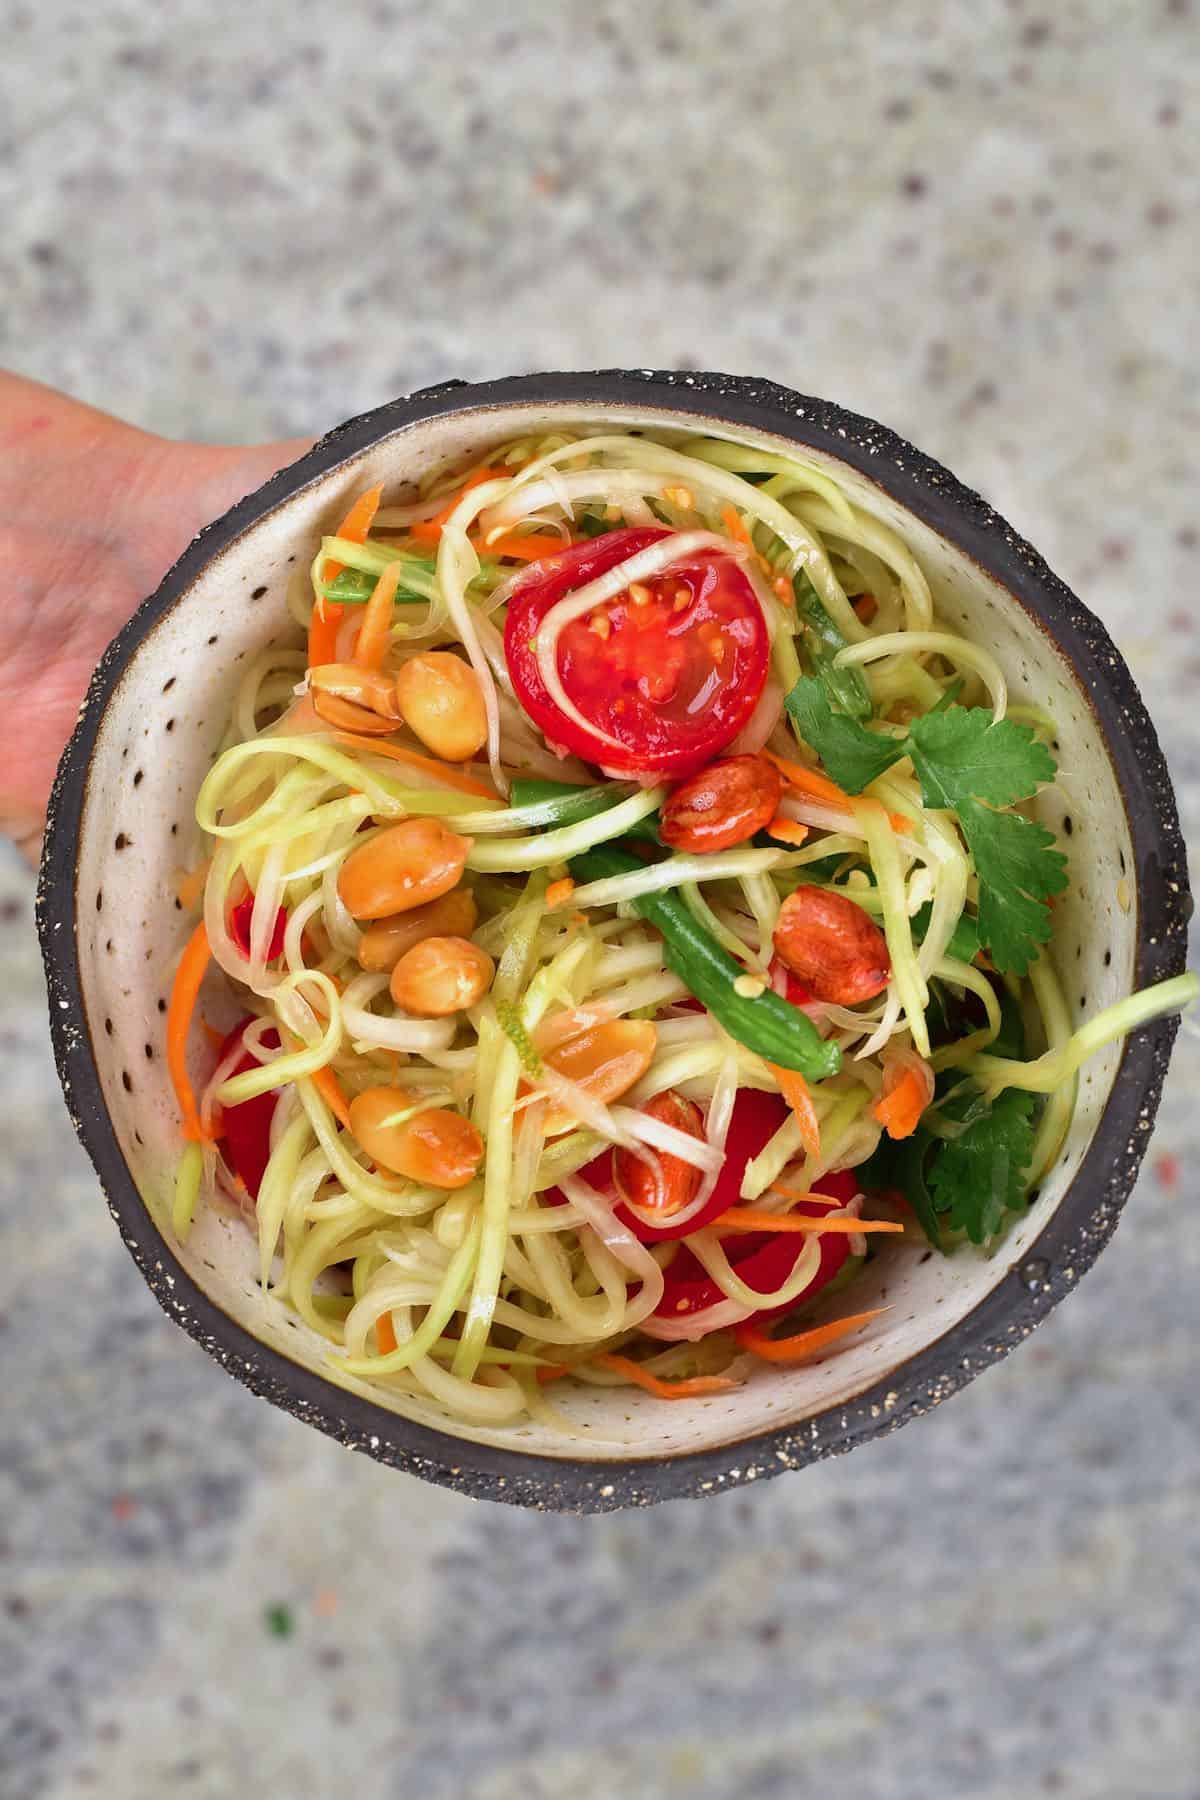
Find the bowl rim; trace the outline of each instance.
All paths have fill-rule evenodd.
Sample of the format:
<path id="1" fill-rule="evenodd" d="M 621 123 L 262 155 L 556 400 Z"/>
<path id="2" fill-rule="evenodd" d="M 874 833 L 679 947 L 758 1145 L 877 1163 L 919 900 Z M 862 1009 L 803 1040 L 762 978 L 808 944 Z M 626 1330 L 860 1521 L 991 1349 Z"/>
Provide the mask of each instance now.
<path id="1" fill-rule="evenodd" d="M 225 1313 L 187 1274 L 141 1200 L 105 1107 L 84 1007 L 76 935 L 77 826 L 86 794 L 91 755 L 106 710 L 132 657 L 212 559 L 294 495 L 392 433 L 437 417 L 521 405 L 616 406 L 702 415 L 829 453 L 865 476 L 997 580 L 1065 654 L 1091 706 L 1128 814 L 1138 912 L 1134 981 L 1140 987 L 1182 971 L 1191 903 L 1184 847 L 1168 767 L 1135 682 L 1104 626 L 993 508 L 937 462 L 876 421 L 762 379 L 707 371 L 608 370 L 529 374 L 474 383 L 450 380 L 397 399 L 343 423 L 199 534 L 114 639 L 96 669 L 51 792 L 36 904 L 55 1060 L 68 1110 L 126 1245 L 162 1308 L 246 1387 L 351 1448 L 465 1494 L 546 1510 L 595 1512 L 717 1492 L 837 1454 L 892 1430 L 958 1391 L 1025 1338 L 1077 1282 L 1111 1237 L 1147 1146 L 1179 1021 L 1164 1018 L 1126 1041 L 1110 1095 L 1090 1144 L 1053 1215 L 1022 1258 L 967 1316 L 846 1403 L 713 1449 L 593 1462 L 483 1444 L 407 1419 L 339 1386 L 269 1347 Z"/>

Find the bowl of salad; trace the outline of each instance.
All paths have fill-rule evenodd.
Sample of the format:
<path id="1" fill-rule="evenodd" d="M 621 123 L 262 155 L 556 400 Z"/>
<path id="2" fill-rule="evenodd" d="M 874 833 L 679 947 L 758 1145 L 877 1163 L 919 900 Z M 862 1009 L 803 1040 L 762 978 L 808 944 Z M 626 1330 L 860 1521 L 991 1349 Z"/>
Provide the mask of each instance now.
<path id="1" fill-rule="evenodd" d="M 1131 676 L 1101 625 L 987 503 L 879 424 L 764 382 L 711 375 L 605 371 L 440 386 L 347 423 L 200 535 L 107 652 L 59 772 L 46 841 L 39 912 L 58 1065 L 71 1113 L 129 1248 L 166 1311 L 251 1389 L 377 1459 L 479 1496 L 548 1508 L 601 1509 L 719 1491 L 841 1451 L 927 1410 L 1015 1346 L 1074 1284 L 1110 1236 L 1145 1150 L 1179 1013 L 1199 991 L 1184 965 L 1188 880 L 1168 771 Z"/>

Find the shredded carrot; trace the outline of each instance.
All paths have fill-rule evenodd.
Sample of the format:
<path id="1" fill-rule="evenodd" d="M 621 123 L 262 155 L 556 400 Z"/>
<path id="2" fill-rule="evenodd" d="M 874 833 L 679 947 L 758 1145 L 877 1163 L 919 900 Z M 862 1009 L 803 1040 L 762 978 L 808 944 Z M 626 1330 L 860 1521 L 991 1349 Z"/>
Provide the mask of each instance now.
<path id="1" fill-rule="evenodd" d="M 385 1311 L 376 1321 L 375 1330 L 377 1349 L 381 1355 L 386 1355 L 397 1349 L 398 1345 L 391 1317 L 390 1311 Z"/>
<path id="2" fill-rule="evenodd" d="M 545 897 L 545 904 L 550 910 L 566 903 L 574 893 L 576 884 L 573 879 L 566 877 L 550 883 L 546 890 Z"/>
<path id="3" fill-rule="evenodd" d="M 560 554 L 573 546 L 570 542 L 543 534 L 520 535 L 510 533 L 490 543 L 480 538 L 471 537 L 470 541 L 477 552 L 497 557 L 508 557 L 518 560 L 533 561 Z"/>
<path id="4" fill-rule="evenodd" d="M 335 737 L 337 742 L 364 752 L 402 763 L 415 772 L 436 778 L 436 784 L 490 800 L 497 799 L 494 790 L 446 765 L 397 745 L 347 732 L 337 731 Z"/>
<path id="5" fill-rule="evenodd" d="M 826 775 L 784 758 L 769 750 L 763 750 L 763 754 L 773 763 L 788 785 L 801 793 L 847 812 L 853 812 L 852 798 Z M 888 813 L 893 830 L 904 833 L 912 829 L 912 821 L 899 813 Z"/>
<path id="6" fill-rule="evenodd" d="M 571 1373 L 571 1369 L 565 1365 L 545 1365 L 537 1368 L 536 1373 L 536 1379 L 539 1385 L 544 1385 L 560 1379 Z"/>
<path id="7" fill-rule="evenodd" d="M 809 827 L 778 814 L 766 826 L 766 832 L 777 840 L 799 846 L 804 843 L 810 835 Z"/>
<path id="8" fill-rule="evenodd" d="M 312 1076 L 313 1083 L 323 1100 L 344 1127 L 350 1128 L 349 1104 L 343 1089 L 332 1069 L 327 1065 L 315 1071 Z"/>
<path id="9" fill-rule="evenodd" d="M 873 620 L 878 611 L 878 604 L 873 594 L 865 593 L 856 597 L 852 602 L 853 610 L 862 622 L 869 623 Z"/>
<path id="10" fill-rule="evenodd" d="M 897 1221 L 865 1220 L 839 1214 L 818 1217 L 800 1214 L 775 1214 L 739 1206 L 720 1216 L 720 1232 L 751 1233 L 763 1232 L 820 1235 L 832 1232 L 847 1235 L 858 1233 L 902 1233 L 905 1227 Z M 812 1193 L 797 1196 L 804 1199 L 828 1203 L 828 1196 Z M 772 1192 L 791 1194 L 792 1190 L 772 1187 Z"/>
<path id="11" fill-rule="evenodd" d="M 191 1141 L 211 1141 L 211 1135 L 202 1127 L 187 1067 L 187 1039 L 198 996 L 210 959 L 210 948 L 205 926 L 202 920 L 194 930 L 185 947 L 176 972 L 169 1000 L 166 1028 L 166 1041 L 168 1069 L 182 1115 L 184 1136 Z"/>
<path id="12" fill-rule="evenodd" d="M 807 1155 L 815 1160 L 820 1155 L 821 1137 L 820 1125 L 807 1081 L 799 1072 L 768 1062 L 767 1066 L 775 1077 L 799 1127 L 802 1145 Z"/>
<path id="13" fill-rule="evenodd" d="M 927 1104 L 929 1095 L 928 1086 L 915 1069 L 909 1068 L 891 1092 L 877 1100 L 870 1110 L 892 1139 L 908 1138 L 915 1130 Z"/>
<path id="14" fill-rule="evenodd" d="M 785 575 L 778 575 L 773 579 L 772 586 L 776 596 L 785 607 L 794 608 L 795 602 L 795 597 L 793 585 Z"/>
<path id="15" fill-rule="evenodd" d="M 368 536 L 382 497 L 382 485 L 366 491 L 356 499 L 334 534 L 338 538 L 362 544 Z M 330 558 L 324 563 L 323 574 L 324 583 L 328 584 L 335 580 L 344 568 L 343 564 Z"/>
<path id="16" fill-rule="evenodd" d="M 212 861 L 211 856 L 194 869 L 180 873 L 176 878 L 174 883 L 176 896 L 185 910 L 192 910 L 203 893 Z"/>
<path id="17" fill-rule="evenodd" d="M 801 1361 L 875 1318 L 888 1309 L 880 1308 L 849 1316 L 777 1341 L 757 1328 L 752 1318 L 735 1327 L 735 1336 L 741 1347 L 765 1361 L 777 1363 L 792 1363 Z"/>
<path id="18" fill-rule="evenodd" d="M 353 660 L 360 667 L 378 671 L 382 666 L 389 648 L 394 600 L 402 565 L 398 560 L 387 567 L 379 578 L 364 609 L 362 622 L 355 646 Z"/>
<path id="19" fill-rule="evenodd" d="M 686 1399 L 703 1395 L 727 1391 L 741 1385 L 735 1378 L 718 1375 L 704 1375 L 677 1381 L 662 1380 L 636 1362 L 623 1356 L 605 1353 L 592 1358 L 595 1365 L 619 1375 L 660 1399 L 669 1400 Z"/>
<path id="20" fill-rule="evenodd" d="M 337 656 L 337 641 L 340 627 L 344 614 L 344 608 L 331 602 L 317 601 L 310 620 L 307 653 L 308 668 L 318 667 L 334 662 Z"/>
<path id="21" fill-rule="evenodd" d="M 728 535 L 736 541 L 749 545 L 752 541 L 750 532 L 740 513 L 731 505 L 726 505 L 721 510 L 720 516 Z"/>
<path id="22" fill-rule="evenodd" d="M 444 527 L 467 492 L 487 481 L 504 476 L 510 472 L 486 466 L 473 473 L 460 488 L 456 490 L 440 511 L 428 520 L 413 522 L 409 528 L 411 536 L 421 541 L 435 543 L 439 541 Z"/>
<path id="23" fill-rule="evenodd" d="M 338 633 L 345 611 L 344 607 L 317 597 L 309 628 L 308 667 L 317 667 L 335 660 Z M 336 531 L 336 536 L 358 543 L 366 541 L 382 496 L 382 487 L 378 486 L 367 491 L 356 500 Z M 324 584 L 330 584 L 341 573 L 344 565 L 333 559 L 327 559 L 322 570 Z"/>

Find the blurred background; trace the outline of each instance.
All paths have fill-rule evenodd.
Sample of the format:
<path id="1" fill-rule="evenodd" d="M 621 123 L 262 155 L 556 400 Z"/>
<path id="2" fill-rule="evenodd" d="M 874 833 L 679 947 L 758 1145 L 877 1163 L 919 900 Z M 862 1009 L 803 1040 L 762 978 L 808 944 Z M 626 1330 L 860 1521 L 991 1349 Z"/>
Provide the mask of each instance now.
<path id="1" fill-rule="evenodd" d="M 1186 0 L 838 0 L 675 0 L 203 4 L 0 0 L 0 362 L 170 435 L 232 442 L 314 431 L 421 384 L 543 368 L 670 365 L 762 374 L 882 418 L 983 490 L 1105 619 L 1135 671 L 1166 744 L 1192 843 L 1200 843 L 1200 522 L 1196 514 L 1200 8 Z M 0 847 L 0 1795 L 5 1800 L 354 1793 L 356 1800 L 675 1800 L 954 1800 L 1076 1794 L 1091 1800 L 1195 1800 L 1200 1793 L 1200 1390 L 1195 1383 L 1199 1041 L 1182 1036 L 1154 1143 L 1117 1239 L 1086 1282 L 1017 1355 L 937 1413 L 849 1457 L 729 1498 L 593 1520 L 536 1517 L 446 1494 L 354 1456 L 249 1397 L 162 1317 L 121 1246 L 63 1110 L 49 1053 L 28 873 Z"/>

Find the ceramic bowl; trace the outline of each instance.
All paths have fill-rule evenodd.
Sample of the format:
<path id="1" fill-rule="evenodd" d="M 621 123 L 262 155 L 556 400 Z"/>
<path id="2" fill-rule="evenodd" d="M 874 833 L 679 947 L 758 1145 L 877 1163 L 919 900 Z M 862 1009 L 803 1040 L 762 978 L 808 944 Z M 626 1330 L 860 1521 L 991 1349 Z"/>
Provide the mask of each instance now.
<path id="1" fill-rule="evenodd" d="M 38 904 L 55 1050 L 68 1107 L 128 1247 L 164 1310 L 255 1393 L 379 1460 L 474 1495 L 544 1508 L 597 1510 L 722 1491 L 850 1448 L 928 1410 L 1014 1348 L 1073 1286 L 1112 1233 L 1147 1144 L 1176 1025 L 1165 1019 L 1087 1065 L 1068 1139 L 1032 1206 L 991 1255 L 888 1246 L 856 1289 L 856 1302 L 890 1308 L 863 1337 L 809 1367 L 761 1370 L 736 1392 L 666 1406 L 636 1391 L 585 1389 L 562 1398 L 582 1434 L 568 1440 L 532 1423 L 503 1431 L 453 1430 L 430 1408 L 337 1381 L 322 1343 L 255 1285 L 256 1242 L 240 1221 L 206 1207 L 184 1246 L 171 1235 L 168 1204 L 180 1143 L 163 1053 L 164 995 L 186 926 L 168 882 L 191 832 L 190 813 L 245 660 L 290 628 L 282 597 L 290 573 L 359 491 L 378 481 L 394 489 L 440 464 L 552 420 L 694 429 L 804 456 L 834 474 L 857 504 L 899 530 L 924 565 L 942 618 L 993 649 L 1013 687 L 1059 722 L 1061 781 L 1040 803 L 1070 857 L 1072 882 L 1056 913 L 1057 960 L 1076 1017 L 1181 970 L 1189 899 L 1175 803 L 1159 745 L 1129 672 L 1102 625 L 1002 518 L 940 466 L 873 421 L 765 382 L 710 374 L 607 371 L 541 375 L 426 390 L 344 424 L 200 535 L 112 644 L 97 671 L 53 792 Z"/>

